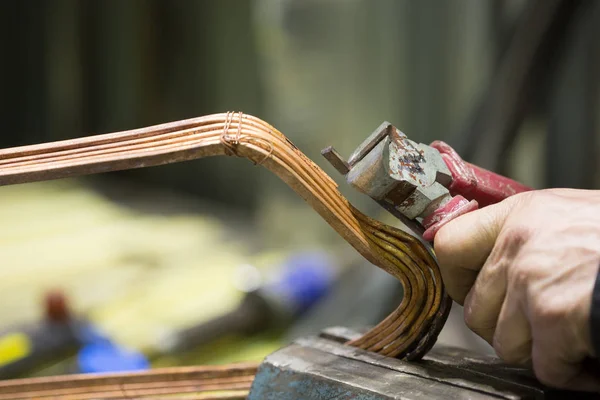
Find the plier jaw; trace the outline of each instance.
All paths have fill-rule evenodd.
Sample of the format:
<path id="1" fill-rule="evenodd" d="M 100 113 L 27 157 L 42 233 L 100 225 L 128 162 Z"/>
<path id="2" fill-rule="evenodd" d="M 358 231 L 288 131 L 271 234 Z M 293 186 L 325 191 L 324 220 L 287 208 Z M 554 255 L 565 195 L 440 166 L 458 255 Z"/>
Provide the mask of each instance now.
<path id="1" fill-rule="evenodd" d="M 435 235 L 442 226 L 456 217 L 485 206 L 499 202 L 514 194 L 530 190 L 531 188 L 505 177 L 466 162 L 446 143 L 437 140 L 430 145 L 414 142 L 389 122 L 384 122 L 354 151 L 346 162 L 332 146 L 322 150 L 323 156 L 345 177 L 347 182 L 357 190 L 369 196 L 399 219 L 426 241 L 433 241 Z"/>

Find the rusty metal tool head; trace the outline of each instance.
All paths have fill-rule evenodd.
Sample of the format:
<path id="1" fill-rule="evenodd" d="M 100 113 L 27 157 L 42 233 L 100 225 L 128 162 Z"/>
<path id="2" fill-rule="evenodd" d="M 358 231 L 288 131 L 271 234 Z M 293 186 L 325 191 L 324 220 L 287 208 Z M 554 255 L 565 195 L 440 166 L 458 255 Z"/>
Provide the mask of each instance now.
<path id="1" fill-rule="evenodd" d="M 430 146 L 412 141 L 402 132 L 388 122 L 384 122 L 353 152 L 347 162 L 330 146 L 321 152 L 339 172 L 345 175 L 348 183 L 356 189 L 372 198 L 419 234 L 424 232 L 413 222 L 421 223 L 427 229 L 439 222 L 436 217 L 442 210 L 449 208 L 456 209 L 458 204 L 460 211 L 466 211 L 477 207 L 476 203 L 470 202 L 460 196 L 452 196 L 448 188 L 453 180 L 452 174 L 438 150 Z"/>
<path id="2" fill-rule="evenodd" d="M 414 142 L 389 122 L 384 122 L 362 143 L 346 161 L 330 146 L 321 152 L 339 172 L 346 176 L 347 182 L 357 190 L 368 195 L 398 218 L 416 234 L 427 241 L 432 241 L 436 233 L 444 224 L 461 215 L 481 207 L 498 202 L 512 195 L 532 189 L 505 177 L 466 162 L 448 144 L 436 140 L 430 145 Z"/>

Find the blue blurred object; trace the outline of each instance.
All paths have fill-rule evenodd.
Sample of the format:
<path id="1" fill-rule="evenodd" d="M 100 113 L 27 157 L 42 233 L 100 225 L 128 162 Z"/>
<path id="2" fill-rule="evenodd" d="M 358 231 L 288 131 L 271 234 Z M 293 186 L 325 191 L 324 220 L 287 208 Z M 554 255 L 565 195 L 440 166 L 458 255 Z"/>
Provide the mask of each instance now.
<path id="1" fill-rule="evenodd" d="M 149 362 L 143 355 L 120 347 L 113 343 L 108 336 L 90 322 L 84 319 L 75 317 L 69 307 L 65 294 L 60 291 L 49 291 L 44 298 L 45 317 L 40 321 L 13 327 L 5 331 L 0 331 L 0 379 L 15 378 L 38 370 L 46 364 L 54 363 L 71 356 L 76 353 L 76 362 L 75 371 L 69 368 L 69 372 L 88 373 L 116 372 L 145 370 L 149 368 Z"/>
<path id="2" fill-rule="evenodd" d="M 276 282 L 266 286 L 263 290 L 271 297 L 278 298 L 286 302 L 293 314 L 304 312 L 325 296 L 329 291 L 335 279 L 335 275 L 332 262 L 330 258 L 326 253 L 320 252 L 307 252 L 292 255 L 283 265 L 281 273 Z"/>
<path id="3" fill-rule="evenodd" d="M 81 348 L 77 356 L 77 362 L 78 372 L 83 373 L 102 373 L 117 372 L 140 371 L 146 370 L 150 368 L 150 363 L 143 354 L 136 352 L 124 349 L 107 341 L 92 343 L 88 344 Z"/>
<path id="4" fill-rule="evenodd" d="M 171 334 L 163 339 L 157 346 L 162 353 L 180 353 L 211 342 L 224 336 L 234 334 L 249 335 L 275 328 L 286 328 L 301 315 L 323 299 L 330 291 L 337 278 L 337 273 L 334 261 L 326 252 L 304 252 L 292 254 L 280 267 L 272 281 L 261 286 L 255 285 L 250 285 L 246 295 L 240 304 L 235 310 L 203 323 Z"/>
<path id="5" fill-rule="evenodd" d="M 378 268 L 372 268 L 366 260 L 357 259 L 352 264 L 348 264 L 336 277 L 335 284 L 321 301 L 302 314 L 286 332 L 283 342 L 291 342 L 299 338 L 311 336 L 325 328 L 333 326 L 368 327 L 376 324 L 388 316 L 402 300 L 404 291 L 400 282 L 388 273 Z"/>
<path id="6" fill-rule="evenodd" d="M 82 345 L 77 354 L 77 373 L 102 373 L 115 372 L 138 371 L 146 370 L 150 368 L 150 364 L 146 357 L 141 353 L 123 348 L 114 343 L 102 332 L 94 326 L 88 323 L 83 323 L 77 329 L 78 337 Z"/>

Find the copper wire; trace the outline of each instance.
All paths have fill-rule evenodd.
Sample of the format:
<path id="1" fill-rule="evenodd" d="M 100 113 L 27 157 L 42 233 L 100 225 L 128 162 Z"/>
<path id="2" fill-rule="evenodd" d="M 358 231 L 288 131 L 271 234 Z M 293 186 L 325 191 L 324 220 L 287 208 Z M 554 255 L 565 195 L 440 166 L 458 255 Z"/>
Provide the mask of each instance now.
<path id="1" fill-rule="evenodd" d="M 243 123 L 244 114 L 242 112 L 238 112 L 238 122 L 235 136 L 230 136 L 228 132 L 230 128 L 234 118 L 235 112 L 227 112 L 226 117 L 226 121 L 221 138 L 221 143 L 225 146 L 227 155 L 241 157 L 237 152 L 237 148 L 241 141 L 242 135 L 241 131 Z"/>
<path id="2" fill-rule="evenodd" d="M 235 155 L 235 149 L 234 145 L 237 144 L 234 139 L 233 141 L 228 134 L 229 129 L 232 121 L 234 113 L 232 112 L 227 112 L 226 114 L 225 123 L 222 134 L 220 138 L 221 143 L 225 146 L 225 154 L 231 156 Z"/>
<path id="3" fill-rule="evenodd" d="M 153 398 L 186 399 L 190 398 L 232 400 L 246 398 L 257 370 L 257 364 L 247 363 L 225 366 L 182 367 L 158 369 L 142 372 L 93 375 L 73 375 L 0 381 L 0 399 L 54 399 L 58 398 L 67 400 L 110 399 L 146 399 Z"/>
<path id="4" fill-rule="evenodd" d="M 239 112 L 235 123 L 235 113 L 229 112 L 134 130 L 46 144 L 0 150 L 0 181 L 2 185 L 44 180 L 171 163 L 210 156 L 233 155 L 246 158 L 258 165 L 262 165 L 277 175 L 313 207 L 331 227 L 369 261 L 399 279 L 404 287 L 404 297 L 397 309 L 363 336 L 349 344 L 385 355 L 413 359 L 421 357 L 434 343 L 450 309 L 450 300 L 444 290 L 436 261 L 419 240 L 404 232 L 367 217 L 355 208 L 342 196 L 333 180 L 274 127 L 259 119 Z M 235 134 L 231 135 L 232 124 L 237 124 Z"/>

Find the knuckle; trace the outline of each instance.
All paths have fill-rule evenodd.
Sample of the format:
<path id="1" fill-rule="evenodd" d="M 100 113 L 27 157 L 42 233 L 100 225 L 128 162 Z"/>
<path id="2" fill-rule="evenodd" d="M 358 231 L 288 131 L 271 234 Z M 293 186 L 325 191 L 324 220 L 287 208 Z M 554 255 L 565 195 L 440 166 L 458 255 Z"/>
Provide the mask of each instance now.
<path id="1" fill-rule="evenodd" d="M 521 222 L 512 222 L 509 224 L 507 224 L 503 230 L 501 239 L 503 247 L 505 252 L 516 253 L 522 247 L 524 243 L 528 241 L 531 236 L 532 232 L 532 228 L 529 226 Z"/>
<path id="2" fill-rule="evenodd" d="M 564 301 L 562 296 L 558 296 L 553 293 L 545 293 L 537 294 L 531 298 L 531 307 L 530 311 L 534 323 L 543 327 L 546 326 L 554 326 L 566 320 L 570 313 L 569 303 Z"/>
<path id="3" fill-rule="evenodd" d="M 534 291 L 538 291 L 536 286 L 547 273 L 548 267 L 548 262 L 538 256 L 538 254 L 530 248 L 520 254 L 515 256 L 512 262 L 507 269 L 507 282 L 510 288 L 517 293 L 527 294 Z"/>
<path id="4" fill-rule="evenodd" d="M 526 287 L 531 278 L 533 274 L 532 268 L 530 266 L 520 263 L 515 263 L 509 270 L 508 274 L 508 278 L 510 286 L 516 289 L 518 289 Z"/>
<path id="5" fill-rule="evenodd" d="M 507 268 L 506 278 L 508 286 L 510 287 L 512 292 L 525 294 L 527 293 L 532 283 L 536 281 L 536 277 L 538 277 L 541 269 L 540 261 L 529 256 L 524 252 L 522 255 L 516 256 Z"/>
<path id="6" fill-rule="evenodd" d="M 531 358 L 531 342 L 527 341 L 517 344 L 519 345 L 508 346 L 497 336 L 499 335 L 494 335 L 493 342 L 493 347 L 498 357 L 508 364 L 517 365 L 523 365 L 527 363 Z"/>
<path id="7" fill-rule="evenodd" d="M 530 228 L 520 224 L 512 224 L 503 228 L 503 231 L 496 242 L 494 247 L 485 264 L 487 268 L 507 269 L 508 267 L 514 268 L 515 261 L 516 261 L 521 250 L 525 244 L 530 238 Z"/>

